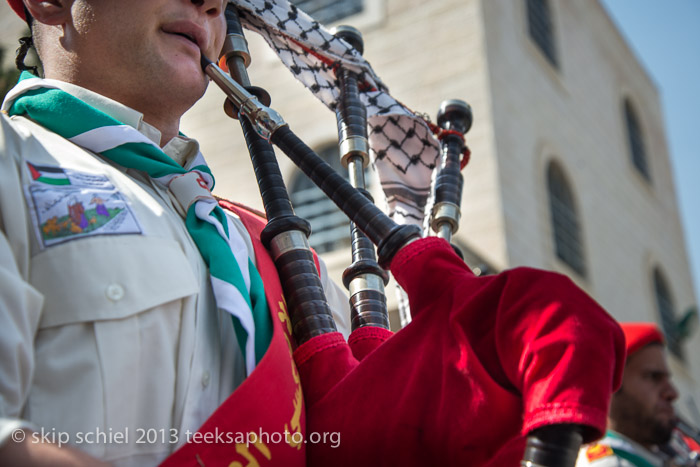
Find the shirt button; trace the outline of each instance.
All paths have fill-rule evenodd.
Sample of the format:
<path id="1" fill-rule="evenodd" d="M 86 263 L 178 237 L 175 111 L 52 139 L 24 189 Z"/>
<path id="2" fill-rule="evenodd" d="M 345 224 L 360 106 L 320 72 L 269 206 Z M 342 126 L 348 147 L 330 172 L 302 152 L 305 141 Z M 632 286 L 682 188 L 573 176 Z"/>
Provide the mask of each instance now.
<path id="1" fill-rule="evenodd" d="M 124 288 L 119 284 L 115 283 L 109 285 L 106 289 L 106 294 L 107 298 L 115 302 L 121 300 L 124 296 Z"/>
<path id="2" fill-rule="evenodd" d="M 208 386 L 210 382 L 210 375 L 209 371 L 205 371 L 203 374 L 202 379 L 202 385 L 204 388 L 208 387 Z"/>

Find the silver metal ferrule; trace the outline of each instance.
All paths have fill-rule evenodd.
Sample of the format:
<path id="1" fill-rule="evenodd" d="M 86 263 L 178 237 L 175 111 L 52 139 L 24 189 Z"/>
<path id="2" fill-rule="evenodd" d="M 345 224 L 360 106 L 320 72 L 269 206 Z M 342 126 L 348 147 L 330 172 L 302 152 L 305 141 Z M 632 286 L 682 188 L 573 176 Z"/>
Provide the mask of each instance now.
<path id="1" fill-rule="evenodd" d="M 351 296 L 363 291 L 373 290 L 384 294 L 384 284 L 382 279 L 378 276 L 374 274 L 362 274 L 352 280 L 349 285 L 349 291 Z"/>
<path id="2" fill-rule="evenodd" d="M 459 206 L 455 205 L 454 203 L 444 202 L 440 202 L 434 206 L 431 218 L 431 227 L 437 232 L 441 223 L 449 223 L 452 229 L 452 233 L 456 233 L 458 229 L 461 215 Z"/>
<path id="3" fill-rule="evenodd" d="M 341 162 L 346 168 L 348 165 L 348 159 L 353 156 L 358 156 L 362 158 L 362 164 L 365 168 L 369 163 L 369 147 L 367 139 L 361 136 L 350 136 L 339 142 L 339 151 L 341 155 Z"/>
<path id="4" fill-rule="evenodd" d="M 310 249 L 307 237 L 303 232 L 295 230 L 284 232 L 272 238 L 270 247 L 273 260 L 276 260 L 286 253 L 295 250 L 306 250 Z"/>
<path id="5" fill-rule="evenodd" d="M 209 63 L 204 69 L 205 73 L 219 86 L 233 103 L 235 107 L 239 109 L 239 113 L 247 117 L 254 125 L 257 133 L 262 137 L 269 141 L 271 134 L 281 127 L 287 125 L 279 113 L 272 109 L 260 103 L 257 98 L 229 76 L 215 64 Z"/>
<path id="6" fill-rule="evenodd" d="M 251 58 L 246 38 L 239 34 L 227 34 L 222 50 L 221 55 L 226 57 L 230 54 L 234 54 L 242 58 L 247 69 L 251 62 Z"/>

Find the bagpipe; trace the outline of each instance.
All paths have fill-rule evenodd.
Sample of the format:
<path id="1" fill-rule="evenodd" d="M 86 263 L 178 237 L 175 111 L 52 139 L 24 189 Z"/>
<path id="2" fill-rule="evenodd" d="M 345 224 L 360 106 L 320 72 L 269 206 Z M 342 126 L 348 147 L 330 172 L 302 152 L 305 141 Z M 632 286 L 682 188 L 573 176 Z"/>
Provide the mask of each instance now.
<path id="1" fill-rule="evenodd" d="M 279 443 L 257 435 L 252 443 L 186 443 L 162 465 L 471 465 L 574 466 L 580 445 L 603 435 L 610 395 L 619 386 L 624 359 L 624 338 L 617 324 L 602 308 L 563 275 L 521 267 L 491 276 L 475 276 L 448 241 L 459 226 L 462 179 L 460 170 L 470 156 L 463 137 L 472 124 L 471 108 L 462 100 L 443 101 L 436 124 L 430 126 L 388 95 L 384 86 L 362 58 L 362 37 L 354 28 L 342 27 L 332 34 L 295 7 L 282 2 L 243 0 L 227 6 L 228 37 L 218 66 L 202 56 L 203 70 L 226 95 L 225 113 L 241 122 L 268 221 L 257 223 L 231 202 L 220 203 L 238 214 L 267 251 L 255 249 L 259 266 L 274 262 L 284 298 L 278 301 L 273 342 L 256 369 L 199 430 L 204 435 L 227 430 L 245 433 L 286 431 Z M 350 182 L 339 175 L 297 136 L 274 109 L 267 91 L 251 85 L 246 69 L 250 61 L 242 24 L 263 34 L 299 79 L 298 60 L 314 60 L 325 76 L 314 76 L 314 91 L 335 110 L 341 157 L 350 174 Z M 352 223 L 352 264 L 342 276 L 350 295 L 352 332 L 347 342 L 336 329 L 308 242 L 309 223 L 295 215 L 271 144 L 280 149 L 345 213 Z M 372 143 L 384 140 L 381 159 L 390 160 L 392 147 L 419 158 L 421 151 L 434 151 L 436 164 L 423 164 L 429 174 L 435 167 L 434 200 L 429 223 L 438 235 L 424 238 L 417 222 L 397 223 L 372 203 L 362 173 L 369 163 Z M 389 269 L 408 296 L 413 321 L 395 334 L 390 331 L 384 288 L 388 279 Z M 278 411 L 293 414 L 276 420 L 277 400 L 288 394 L 293 403 Z M 314 442 L 310 435 L 338 433 L 338 443 Z M 391 124 L 403 135 L 401 144 L 385 130 Z M 413 206 L 393 210 L 405 221 Z M 277 286 L 265 280 L 266 294 L 273 297 Z"/>

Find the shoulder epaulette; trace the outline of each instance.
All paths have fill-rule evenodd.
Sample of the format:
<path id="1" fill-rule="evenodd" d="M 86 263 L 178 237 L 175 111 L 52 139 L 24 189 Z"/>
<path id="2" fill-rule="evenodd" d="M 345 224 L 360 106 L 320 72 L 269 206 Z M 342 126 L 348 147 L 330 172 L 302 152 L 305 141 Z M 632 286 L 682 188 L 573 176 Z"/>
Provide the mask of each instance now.
<path id="1" fill-rule="evenodd" d="M 598 443 L 594 443 L 587 448 L 585 452 L 587 460 L 590 462 L 592 462 L 615 455 L 613 449 L 609 446 L 602 444 Z"/>

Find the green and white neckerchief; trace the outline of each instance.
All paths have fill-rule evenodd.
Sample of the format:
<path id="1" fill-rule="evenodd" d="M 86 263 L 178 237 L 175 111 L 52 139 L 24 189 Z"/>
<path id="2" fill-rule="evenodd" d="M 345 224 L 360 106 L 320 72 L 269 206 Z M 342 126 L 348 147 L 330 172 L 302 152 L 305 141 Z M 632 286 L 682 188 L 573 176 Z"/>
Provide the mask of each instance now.
<path id="1" fill-rule="evenodd" d="M 272 326 L 261 277 L 248 256 L 245 242 L 210 192 L 214 185 L 214 179 L 200 152 L 185 169 L 162 151 L 160 147 L 134 128 L 124 124 L 61 89 L 61 82 L 38 78 L 24 71 L 17 85 L 6 96 L 2 109 L 12 116 L 17 115 L 24 116 L 80 146 L 125 167 L 145 172 L 155 181 L 171 191 L 186 212 L 185 225 L 208 267 L 217 307 L 231 314 L 240 346 L 245 358 L 247 374 L 251 373 L 269 346 L 272 333 Z"/>
<path id="2" fill-rule="evenodd" d="M 653 462 L 644 454 L 645 450 L 649 455 L 653 455 L 649 451 L 620 434 L 612 430 L 608 430 L 603 441 L 609 445 L 616 456 L 626 460 L 637 467 L 655 467 L 663 465 L 661 461 Z"/>

